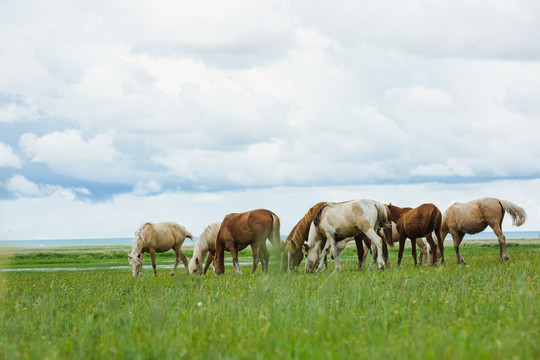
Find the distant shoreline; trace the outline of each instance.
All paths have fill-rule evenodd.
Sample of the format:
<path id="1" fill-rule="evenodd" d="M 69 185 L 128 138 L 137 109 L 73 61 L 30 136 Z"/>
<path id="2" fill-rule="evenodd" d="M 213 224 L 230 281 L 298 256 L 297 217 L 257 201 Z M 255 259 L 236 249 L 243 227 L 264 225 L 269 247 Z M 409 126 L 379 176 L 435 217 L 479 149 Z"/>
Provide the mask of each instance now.
<path id="1" fill-rule="evenodd" d="M 128 237 L 115 237 L 113 238 L 91 238 L 69 239 L 54 239 L 32 240 L 0 240 L 0 248 L 27 247 L 59 247 L 82 246 L 103 246 L 126 245 L 131 246 L 132 238 Z M 533 239 L 540 239 L 540 231 L 505 231 L 506 240 Z M 493 232 L 486 231 L 476 234 L 466 234 L 464 241 L 471 240 L 496 240 L 497 238 Z M 184 246 L 195 243 L 198 238 L 197 236 L 191 242 L 188 238 Z M 281 239 L 285 241 L 287 234 L 282 233 Z M 452 239 L 449 234 L 444 241 Z"/>

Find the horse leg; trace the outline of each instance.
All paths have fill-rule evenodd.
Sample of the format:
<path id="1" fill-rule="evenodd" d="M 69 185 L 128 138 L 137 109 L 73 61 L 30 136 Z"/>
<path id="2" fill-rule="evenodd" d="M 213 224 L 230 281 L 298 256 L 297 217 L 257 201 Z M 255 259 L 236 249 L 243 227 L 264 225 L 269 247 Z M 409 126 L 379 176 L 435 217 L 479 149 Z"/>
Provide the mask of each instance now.
<path id="1" fill-rule="evenodd" d="M 400 266 L 403 255 L 404 248 L 406 237 L 406 235 L 401 233 L 399 235 L 399 246 L 398 255 L 397 266 Z"/>
<path id="2" fill-rule="evenodd" d="M 497 235 L 500 247 L 500 256 L 499 260 L 502 261 L 507 261 L 510 259 L 509 258 L 506 246 L 506 239 L 499 224 L 494 224 L 494 226 L 490 226 L 496 235 Z"/>
<path id="3" fill-rule="evenodd" d="M 154 272 L 155 277 L 159 276 L 158 275 L 157 272 L 156 262 L 156 258 L 155 251 L 153 250 L 150 251 L 152 265 Z"/>
<path id="4" fill-rule="evenodd" d="M 185 255 L 182 251 L 179 245 L 178 247 L 174 249 L 176 255 L 176 259 L 175 264 L 172 271 L 171 270 L 170 276 L 174 276 L 175 271 L 178 265 L 180 260 L 181 260 L 188 274 L 189 274 L 187 257 Z"/>
<path id="5" fill-rule="evenodd" d="M 435 244 L 432 234 L 431 233 L 426 236 L 426 239 L 430 247 L 430 252 L 431 256 L 429 260 L 429 265 L 431 266 L 435 266 L 437 263 L 437 244 Z"/>
<path id="6" fill-rule="evenodd" d="M 264 242 L 260 247 L 259 252 L 259 258 L 261 259 L 262 269 L 263 273 L 267 273 L 268 269 L 270 254 Z"/>
<path id="7" fill-rule="evenodd" d="M 412 238 L 411 241 L 411 250 L 414 261 L 415 267 L 418 266 L 417 257 L 416 243 L 416 239 Z"/>
<path id="8" fill-rule="evenodd" d="M 323 270 L 323 267 L 327 266 L 326 260 L 329 248 L 330 248 L 330 242 L 327 237 L 327 239 L 326 242 L 322 251 L 321 258 L 320 258 L 318 267 L 317 272 L 319 272 Z"/>
<path id="9" fill-rule="evenodd" d="M 458 232 L 453 230 L 450 231 L 453 240 L 454 248 L 456 255 L 457 264 L 466 264 L 464 258 L 461 256 L 459 248 L 464 236 L 464 234 Z"/>
<path id="10" fill-rule="evenodd" d="M 426 264 L 428 260 L 427 249 L 427 248 L 425 244 L 420 237 L 415 240 L 420 250 L 419 263 L 418 265 L 421 266 L 423 265 L 423 259 L 425 256 Z"/>
<path id="11" fill-rule="evenodd" d="M 207 271 L 209 267 L 213 260 L 213 255 L 210 251 L 208 254 L 208 257 L 204 267 L 203 273 L 206 274 Z"/>
<path id="12" fill-rule="evenodd" d="M 375 264 L 375 257 L 378 264 L 378 269 L 381 270 L 386 267 L 386 262 L 383 256 L 383 252 L 382 247 L 383 240 L 381 238 L 373 229 L 370 229 L 364 234 L 369 238 L 371 242 L 372 254 L 373 260 L 372 264 Z M 376 252 L 376 257 L 375 255 Z"/>
<path id="13" fill-rule="evenodd" d="M 236 274 L 242 274 L 238 259 L 238 245 L 235 243 L 230 242 L 227 247 L 228 248 L 230 249 L 231 254 L 233 261 L 233 266 L 234 264 Z"/>
<path id="14" fill-rule="evenodd" d="M 252 274 L 254 274 L 256 270 L 259 260 L 259 247 L 257 243 L 258 242 L 255 242 L 251 244 L 252 253 L 253 257 L 253 261 Z M 264 269 L 264 264 L 263 266 L 263 271 Z"/>
<path id="15" fill-rule="evenodd" d="M 339 254 L 337 250 L 336 242 L 334 237 L 333 234 L 331 234 L 327 233 L 327 238 L 330 245 L 330 247 L 331 253 L 334 259 L 335 265 L 335 270 L 333 271 L 341 271 L 341 266 L 339 260 Z"/>
<path id="16" fill-rule="evenodd" d="M 364 245 L 361 237 L 359 236 L 357 236 L 353 239 L 355 239 L 356 249 L 357 247 L 358 266 L 358 270 L 361 270 L 362 268 L 364 256 Z"/>

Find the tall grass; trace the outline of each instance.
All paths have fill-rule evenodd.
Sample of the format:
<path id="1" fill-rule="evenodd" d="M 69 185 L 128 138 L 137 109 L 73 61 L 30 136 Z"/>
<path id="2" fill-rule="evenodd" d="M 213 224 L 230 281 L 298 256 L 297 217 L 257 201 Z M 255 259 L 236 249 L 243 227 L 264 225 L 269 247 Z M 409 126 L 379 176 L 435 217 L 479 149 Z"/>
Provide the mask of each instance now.
<path id="1" fill-rule="evenodd" d="M 449 251 L 447 267 L 413 268 L 409 253 L 401 267 L 383 271 L 357 271 L 355 261 L 345 261 L 342 273 L 306 274 L 302 272 L 289 274 L 276 273 L 250 275 L 250 266 L 243 267 L 244 275 L 237 277 L 229 266 L 224 276 L 187 277 L 181 268 L 173 278 L 168 276 L 169 270 L 160 270 L 158 279 L 147 270 L 143 278 L 133 279 L 128 271 L 108 270 L 85 272 L 25 272 L 4 274 L 0 308 L 0 357 L 5 358 L 187 358 L 191 359 L 224 358 L 258 359 L 277 358 L 416 358 L 525 359 L 538 357 L 539 313 L 538 299 L 540 246 L 513 247 L 508 264 L 498 262 L 498 249 L 474 247 L 464 249 L 463 255 L 470 266 L 457 266 Z M 390 258 L 395 265 L 395 250 Z"/>

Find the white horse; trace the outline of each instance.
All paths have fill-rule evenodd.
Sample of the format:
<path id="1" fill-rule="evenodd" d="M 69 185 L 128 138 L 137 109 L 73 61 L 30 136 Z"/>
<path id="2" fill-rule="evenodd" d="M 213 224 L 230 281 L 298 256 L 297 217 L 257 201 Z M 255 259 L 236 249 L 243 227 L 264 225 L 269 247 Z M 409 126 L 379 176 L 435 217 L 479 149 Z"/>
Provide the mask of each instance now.
<path id="1" fill-rule="evenodd" d="M 193 250 L 193 256 L 189 262 L 188 267 L 188 274 L 199 275 L 205 274 L 213 259 L 213 255 L 215 252 L 215 244 L 218 232 L 222 222 L 216 222 L 207 226 L 198 239 Z M 210 253 L 203 270 L 203 263 L 208 252 Z"/>
<path id="2" fill-rule="evenodd" d="M 349 237 L 360 240 L 363 233 L 371 242 L 371 250 L 374 255 L 372 266 L 377 262 L 379 269 L 384 269 L 386 262 L 383 256 L 382 245 L 383 241 L 378 234 L 378 229 L 390 227 L 386 207 L 381 203 L 371 200 L 362 199 L 339 203 L 328 203 L 320 209 L 312 223 L 310 229 L 307 242 L 306 267 L 306 271 L 312 271 L 318 261 L 318 271 L 322 270 L 324 266 L 324 260 L 329 248 L 334 259 L 336 272 L 341 270 L 336 243 Z M 328 240 L 322 251 L 321 257 L 321 244 L 324 237 Z"/>
<path id="3" fill-rule="evenodd" d="M 192 239 L 192 235 L 187 231 L 185 227 L 173 222 L 153 223 L 148 222 L 140 226 L 135 233 L 132 243 L 132 249 L 128 256 L 133 276 L 136 277 L 142 275 L 143 254 L 147 252 L 151 255 L 152 264 L 155 276 L 158 276 L 156 266 L 156 259 L 155 254 L 165 252 L 170 250 L 174 250 L 176 254 L 176 259 L 174 267 L 169 276 L 173 276 L 178 264 L 181 259 L 186 269 L 188 265 L 187 259 L 182 251 L 181 247 L 186 237 Z"/>

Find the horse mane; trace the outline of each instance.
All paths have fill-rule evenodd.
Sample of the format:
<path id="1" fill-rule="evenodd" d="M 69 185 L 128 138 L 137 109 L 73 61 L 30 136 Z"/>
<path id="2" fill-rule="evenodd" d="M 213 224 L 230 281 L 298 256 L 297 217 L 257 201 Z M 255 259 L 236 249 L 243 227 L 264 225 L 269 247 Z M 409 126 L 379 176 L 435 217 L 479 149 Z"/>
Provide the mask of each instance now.
<path id="1" fill-rule="evenodd" d="M 154 227 L 154 224 L 150 222 L 147 222 L 143 224 L 135 231 L 134 237 L 132 241 L 132 253 L 138 250 L 140 242 L 141 238 L 144 243 L 145 240 L 143 232 L 145 226 L 148 225 Z"/>
<path id="2" fill-rule="evenodd" d="M 319 210 L 316 215 L 314 219 L 313 218 L 313 223 L 316 227 L 317 226 L 320 224 L 320 218 L 323 210 L 328 204 L 329 203 L 324 203 Z"/>
<path id="3" fill-rule="evenodd" d="M 328 204 L 325 202 L 319 202 L 309 209 L 307 213 L 302 217 L 292 230 L 287 238 L 286 243 L 287 250 L 294 255 L 297 249 L 301 249 L 308 236 L 311 223 L 316 216 L 320 212 L 321 208 Z M 290 245 L 293 243 L 294 247 Z"/>
<path id="4" fill-rule="evenodd" d="M 199 237 L 195 245 L 202 251 L 211 248 L 215 249 L 215 244 L 219 229 L 221 225 L 221 222 L 214 222 L 206 227 Z"/>

